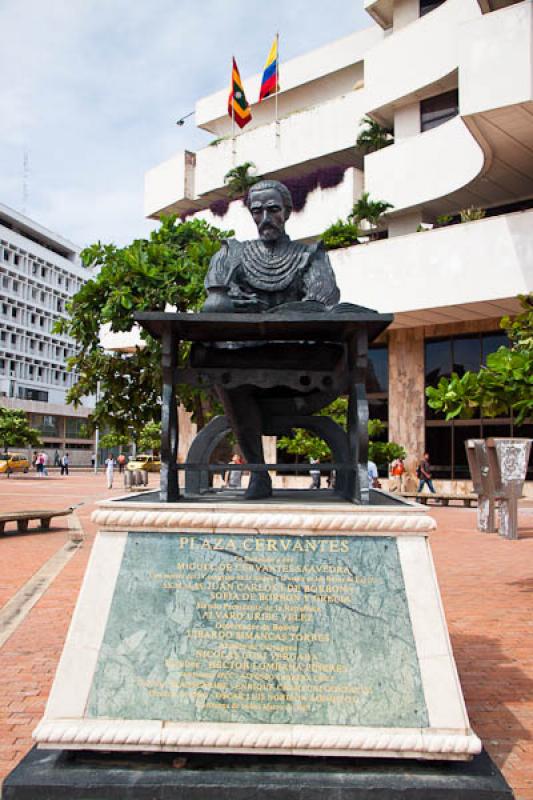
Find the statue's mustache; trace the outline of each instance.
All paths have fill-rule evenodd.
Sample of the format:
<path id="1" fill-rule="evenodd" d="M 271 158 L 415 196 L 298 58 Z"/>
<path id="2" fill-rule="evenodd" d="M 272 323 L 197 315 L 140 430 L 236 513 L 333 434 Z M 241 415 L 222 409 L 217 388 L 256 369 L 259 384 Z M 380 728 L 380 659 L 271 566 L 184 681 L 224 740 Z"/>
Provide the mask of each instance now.
<path id="1" fill-rule="evenodd" d="M 280 230 L 280 226 L 272 222 L 264 222 L 259 225 L 258 230 L 260 233 L 264 231 L 271 230 Z"/>

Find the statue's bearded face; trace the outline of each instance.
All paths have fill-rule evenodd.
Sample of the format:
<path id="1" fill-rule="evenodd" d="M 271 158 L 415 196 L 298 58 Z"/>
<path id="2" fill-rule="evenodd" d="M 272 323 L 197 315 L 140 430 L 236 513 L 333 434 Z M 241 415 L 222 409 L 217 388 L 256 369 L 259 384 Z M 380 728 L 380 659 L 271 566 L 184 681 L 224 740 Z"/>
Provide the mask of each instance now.
<path id="1" fill-rule="evenodd" d="M 251 191 L 249 199 L 249 209 L 251 213 L 258 230 L 258 234 L 263 242 L 275 242 L 284 234 L 285 222 L 288 215 L 280 194 L 276 189 L 267 189 L 263 190 Z"/>

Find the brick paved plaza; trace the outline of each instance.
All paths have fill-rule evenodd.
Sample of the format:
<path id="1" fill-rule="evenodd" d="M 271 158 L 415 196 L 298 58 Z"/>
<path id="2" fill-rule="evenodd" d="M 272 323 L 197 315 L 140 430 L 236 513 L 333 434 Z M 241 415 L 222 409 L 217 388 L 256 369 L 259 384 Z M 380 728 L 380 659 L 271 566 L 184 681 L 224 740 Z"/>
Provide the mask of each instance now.
<path id="1" fill-rule="evenodd" d="M 518 800 L 533 800 L 533 572 L 533 503 L 522 505 L 519 518 L 520 540 L 512 542 L 502 540 L 496 535 L 481 535 L 475 528 L 475 511 L 461 508 L 431 509 L 439 528 L 430 537 L 456 660 L 472 726 L 512 786 Z M 113 491 L 106 488 L 104 474 L 76 473 L 64 478 L 52 472 L 48 478 L 39 480 L 34 475 L 0 478 L 0 511 L 63 507 L 83 502 L 76 512 L 86 538 L 80 546 L 70 544 L 69 517 L 58 518 L 53 531 L 17 534 L 10 525 L 0 539 L 0 782 L 31 747 L 31 732 L 42 715 L 96 529 L 89 518 L 97 500 L 124 493 L 117 474 Z M 39 598 L 28 611 L 30 590 Z M 26 615 L 17 609 L 26 602 Z M 50 584 L 42 594 L 43 582 Z M 11 630 L 7 639 L 1 632 Z M 154 485 L 158 476 L 150 476 Z"/>

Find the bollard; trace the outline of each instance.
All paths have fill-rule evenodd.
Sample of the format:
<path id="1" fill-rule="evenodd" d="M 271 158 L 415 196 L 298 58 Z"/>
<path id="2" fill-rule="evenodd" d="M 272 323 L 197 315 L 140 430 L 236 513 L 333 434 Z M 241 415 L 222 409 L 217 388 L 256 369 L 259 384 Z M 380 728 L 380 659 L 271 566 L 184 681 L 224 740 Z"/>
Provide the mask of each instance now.
<path id="1" fill-rule="evenodd" d="M 490 469 L 486 444 L 484 439 L 468 439 L 465 444 L 468 461 L 474 492 L 478 494 L 477 524 L 478 530 L 489 533 L 496 531 L 495 512 L 495 506 L 496 492 L 492 473 Z"/>
<path id="2" fill-rule="evenodd" d="M 495 474 L 496 491 L 500 499 L 500 514 L 499 535 L 505 538 L 512 539 L 518 539 L 518 500 L 521 496 L 523 485 L 527 472 L 527 468 L 531 446 L 531 439 L 523 438 L 489 438 L 487 442 L 487 449 L 490 471 Z"/>

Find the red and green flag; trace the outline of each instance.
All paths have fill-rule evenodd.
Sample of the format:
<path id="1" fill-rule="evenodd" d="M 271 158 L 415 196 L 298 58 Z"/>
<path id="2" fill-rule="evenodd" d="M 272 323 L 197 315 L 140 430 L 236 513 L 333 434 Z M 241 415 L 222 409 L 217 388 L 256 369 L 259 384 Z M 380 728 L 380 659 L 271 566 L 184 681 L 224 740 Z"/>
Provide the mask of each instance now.
<path id="1" fill-rule="evenodd" d="M 252 120 L 252 116 L 251 111 L 245 95 L 240 75 L 235 58 L 233 58 L 232 75 L 230 93 L 228 99 L 228 113 L 241 129 Z"/>

